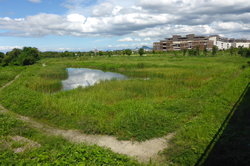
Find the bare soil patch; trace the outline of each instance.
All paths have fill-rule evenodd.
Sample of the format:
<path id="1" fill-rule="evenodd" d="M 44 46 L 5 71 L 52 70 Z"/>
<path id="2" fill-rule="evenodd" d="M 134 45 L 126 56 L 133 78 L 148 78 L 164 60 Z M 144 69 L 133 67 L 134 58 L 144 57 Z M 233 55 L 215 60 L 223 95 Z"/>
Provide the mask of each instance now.
<path id="1" fill-rule="evenodd" d="M 1 147 L 8 148 L 9 148 L 13 149 L 15 153 L 19 153 L 23 152 L 27 150 L 31 150 L 32 149 L 41 147 L 42 146 L 38 143 L 23 137 L 16 135 L 18 136 L 15 136 L 4 138 L 1 140 Z"/>

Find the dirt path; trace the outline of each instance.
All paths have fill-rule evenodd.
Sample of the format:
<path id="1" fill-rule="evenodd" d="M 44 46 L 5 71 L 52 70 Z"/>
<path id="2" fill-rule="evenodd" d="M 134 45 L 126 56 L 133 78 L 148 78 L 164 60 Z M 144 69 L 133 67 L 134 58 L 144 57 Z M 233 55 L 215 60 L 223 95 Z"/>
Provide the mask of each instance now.
<path id="1" fill-rule="evenodd" d="M 32 119 L 28 117 L 17 115 L 17 118 L 23 121 L 30 123 L 33 127 L 38 129 L 46 133 L 53 135 L 61 135 L 71 141 L 77 143 L 86 142 L 90 144 L 96 144 L 103 147 L 107 147 L 111 149 L 113 151 L 117 153 L 124 154 L 128 155 L 132 157 L 137 157 L 138 160 L 147 162 L 151 159 L 154 159 L 158 157 L 158 152 L 168 148 L 168 144 L 170 139 L 174 136 L 174 134 L 170 134 L 164 137 L 149 140 L 140 143 L 136 141 L 132 142 L 133 141 L 118 141 L 115 137 L 111 136 L 99 135 L 90 135 L 84 134 L 79 131 L 75 130 L 63 130 L 59 129 L 43 124 Z M 8 113 L 9 111 L 4 108 L 4 107 L 0 105 L 0 113 Z M 4 86 L 5 87 L 11 84 L 14 80 Z"/>
<path id="2" fill-rule="evenodd" d="M 2 90 L 3 89 L 13 83 L 15 80 L 16 79 L 20 76 L 18 75 L 14 78 L 15 79 L 5 85 L 1 88 L 0 89 L 0 93 Z"/>

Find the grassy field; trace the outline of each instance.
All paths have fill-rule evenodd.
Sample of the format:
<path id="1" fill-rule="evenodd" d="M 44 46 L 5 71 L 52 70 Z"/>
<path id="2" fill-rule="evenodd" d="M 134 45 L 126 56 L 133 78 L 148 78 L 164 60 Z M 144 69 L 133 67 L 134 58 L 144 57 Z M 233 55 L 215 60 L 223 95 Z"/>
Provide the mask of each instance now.
<path id="1" fill-rule="evenodd" d="M 0 100 L 3 106 L 12 111 L 22 115 L 29 116 L 44 122 L 61 128 L 72 129 L 78 129 L 85 133 L 104 134 L 113 135 L 118 137 L 118 139 L 143 141 L 149 139 L 166 135 L 170 133 L 176 133 L 175 137 L 171 140 L 171 146 L 161 154 L 167 156 L 163 163 L 172 163 L 180 165 L 194 165 L 206 148 L 236 102 L 250 80 L 250 69 L 246 58 L 235 56 L 203 57 L 194 57 L 172 56 L 168 55 L 166 56 L 132 57 L 94 57 L 45 59 L 40 61 L 40 63 L 32 66 L 27 66 L 25 71 L 20 73 L 20 77 L 11 85 L 3 90 L 0 95 Z M 97 85 L 85 88 L 79 88 L 69 91 L 58 91 L 62 88 L 61 80 L 67 78 L 66 67 L 84 67 L 95 68 L 123 73 L 134 79 L 124 80 L 120 80 L 104 81 Z M 42 67 L 42 63 L 46 63 L 47 67 Z M 151 78 L 146 80 L 139 78 Z"/>
<path id="2" fill-rule="evenodd" d="M 0 65 L 0 88 L 15 78 L 15 75 L 16 77 L 19 73 L 25 69 L 25 67 L 16 66 L 12 66 L 2 67 Z"/>
<path id="3" fill-rule="evenodd" d="M 95 145 L 91 146 L 84 144 L 74 144 L 69 142 L 65 139 L 61 137 L 57 136 L 48 136 L 33 128 L 28 124 L 16 119 L 15 116 L 4 113 L 5 114 L 0 114 L 0 165 L 64 165 L 130 165 L 139 165 L 139 163 L 133 159 L 123 155 L 117 154 L 108 149 L 102 148 Z M 16 148 L 17 149 L 21 147 L 25 150 L 23 152 L 15 153 Z M 28 139 L 29 140 L 15 140 L 16 136 L 21 137 Z M 33 143 L 33 148 L 30 144 L 31 140 Z"/>

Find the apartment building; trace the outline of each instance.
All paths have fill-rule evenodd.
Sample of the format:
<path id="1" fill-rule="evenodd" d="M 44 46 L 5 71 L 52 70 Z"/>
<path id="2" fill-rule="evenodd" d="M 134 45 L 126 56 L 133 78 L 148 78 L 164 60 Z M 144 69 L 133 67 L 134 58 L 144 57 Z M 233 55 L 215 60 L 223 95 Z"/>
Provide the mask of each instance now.
<path id="1" fill-rule="evenodd" d="M 250 40 L 244 39 L 239 39 L 229 38 L 231 39 L 221 37 L 218 35 L 214 35 L 210 36 L 209 40 L 212 40 L 216 46 L 217 46 L 219 50 L 224 50 L 229 49 L 232 45 L 235 48 L 239 48 L 237 47 L 241 46 L 245 48 L 249 48 L 250 46 Z"/>
<path id="2" fill-rule="evenodd" d="M 205 36 L 197 36 L 194 34 L 190 34 L 183 37 L 179 35 L 173 35 L 172 38 L 165 38 L 165 40 L 161 40 L 160 42 L 154 42 L 153 45 L 153 49 L 156 51 L 173 51 L 171 50 L 178 51 L 182 51 L 185 49 L 196 49 L 196 46 L 199 46 L 199 49 L 202 50 L 205 48 L 210 51 L 214 45 L 218 47 L 219 50 L 228 49 L 232 46 L 234 47 L 238 47 L 239 45 L 245 47 L 249 47 L 250 45 L 250 41 L 245 39 L 238 39 L 230 38 L 232 39 L 224 38 L 220 37 L 219 35 Z"/>
<path id="3" fill-rule="evenodd" d="M 213 45 L 213 41 L 211 41 L 210 42 L 209 37 L 203 36 L 196 36 L 193 34 L 188 34 L 190 35 L 186 35 L 186 37 L 183 37 L 179 35 L 173 35 L 173 37 L 171 38 L 165 38 L 165 40 L 161 40 L 160 42 L 155 42 L 153 45 L 154 50 L 159 51 L 173 51 L 171 50 L 178 51 L 182 51 L 185 49 L 196 49 L 196 46 L 199 46 L 200 50 L 203 50 L 204 48 L 204 47 L 208 49 L 212 49 Z"/>

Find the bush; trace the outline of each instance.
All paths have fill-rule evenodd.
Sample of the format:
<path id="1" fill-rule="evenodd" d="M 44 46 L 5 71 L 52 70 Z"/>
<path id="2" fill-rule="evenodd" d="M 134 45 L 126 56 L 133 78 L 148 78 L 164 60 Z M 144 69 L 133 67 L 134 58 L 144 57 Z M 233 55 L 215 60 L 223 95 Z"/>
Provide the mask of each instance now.
<path id="1" fill-rule="evenodd" d="M 186 47 L 183 52 L 183 56 L 185 56 L 187 51 Z"/>
<path id="2" fill-rule="evenodd" d="M 144 68 L 145 66 L 145 64 L 143 63 L 138 63 L 137 66 L 139 68 Z"/>
<path id="3" fill-rule="evenodd" d="M 188 52 L 189 56 L 193 56 L 196 55 L 196 51 L 193 49 L 192 49 L 188 50 Z"/>
<path id="4" fill-rule="evenodd" d="M 34 57 L 30 56 L 29 57 L 25 57 L 22 62 L 23 66 L 30 65 L 34 64 L 36 61 L 36 59 Z"/>
<path id="5" fill-rule="evenodd" d="M 217 54 L 218 50 L 217 46 L 213 46 L 212 49 L 212 55 L 215 56 Z"/>

